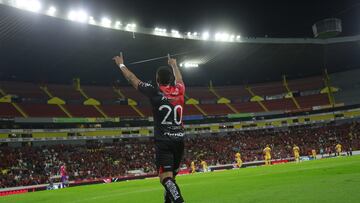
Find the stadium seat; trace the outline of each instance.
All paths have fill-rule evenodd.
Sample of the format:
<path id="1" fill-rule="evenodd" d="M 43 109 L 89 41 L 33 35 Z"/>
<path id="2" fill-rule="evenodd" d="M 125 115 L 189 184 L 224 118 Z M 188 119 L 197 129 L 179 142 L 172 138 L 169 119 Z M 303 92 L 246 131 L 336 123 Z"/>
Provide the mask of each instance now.
<path id="1" fill-rule="evenodd" d="M 322 77 L 318 76 L 316 77 L 303 78 L 294 80 L 288 80 L 288 85 L 291 91 L 300 91 L 315 90 L 319 90 L 323 88 L 324 86 Z"/>
<path id="2" fill-rule="evenodd" d="M 105 105 L 101 106 L 102 110 L 110 117 L 139 117 L 139 115 L 131 106 L 125 105 Z"/>
<path id="3" fill-rule="evenodd" d="M 89 106 L 73 104 L 66 104 L 68 105 L 64 105 L 73 117 L 103 117 L 93 106 Z"/>
<path id="4" fill-rule="evenodd" d="M 232 112 L 230 108 L 224 104 L 200 104 L 199 106 L 209 115 L 222 115 L 231 114 L 235 112 Z"/>
<path id="5" fill-rule="evenodd" d="M 266 83 L 251 85 L 251 88 L 253 92 L 257 95 L 264 96 L 269 95 L 275 95 L 282 94 L 286 92 L 287 92 L 282 83 L 283 82 L 274 82 L 270 83 Z"/>
<path id="6" fill-rule="evenodd" d="M 120 97 L 116 94 L 111 86 L 105 87 L 107 86 L 82 86 L 82 88 L 87 95 L 88 97 L 97 99 L 102 100 L 114 100 Z"/>
<path id="7" fill-rule="evenodd" d="M 49 84 L 48 87 L 49 92 L 55 96 L 65 100 L 84 100 L 84 99 L 81 94 L 77 91 L 76 91 L 72 85 L 61 85 Z"/>
<path id="8" fill-rule="evenodd" d="M 22 115 L 17 111 L 15 107 L 13 107 L 13 105 L 9 103 L 0 103 L 0 117 L 22 117 Z"/>
<path id="9" fill-rule="evenodd" d="M 315 95 L 304 96 L 298 97 L 296 98 L 302 108 L 311 108 L 315 106 L 320 106 L 329 105 L 329 102 L 327 94 L 317 94 Z"/>
<path id="10" fill-rule="evenodd" d="M 233 107 L 237 109 L 240 113 L 247 113 L 256 112 L 260 112 L 264 111 L 260 105 L 256 102 L 243 102 L 239 103 L 236 103 L 232 104 Z"/>
<path id="11" fill-rule="evenodd" d="M 18 96 L 22 98 L 41 99 L 46 99 L 47 97 L 40 88 L 39 85 L 31 83 L 19 82 L 1 82 L 0 84 L 0 88 L 1 88 L 8 94 L 14 95 Z"/>
<path id="12" fill-rule="evenodd" d="M 244 86 L 223 86 L 221 87 L 214 87 L 214 90 L 222 97 L 224 97 L 231 100 L 242 99 L 250 98 L 252 96 L 246 90 Z"/>
<path id="13" fill-rule="evenodd" d="M 281 110 L 286 111 L 298 109 L 292 100 L 293 99 L 277 99 L 275 100 L 271 100 L 263 101 L 263 104 L 267 107 L 269 111 L 277 111 Z"/>
<path id="14" fill-rule="evenodd" d="M 217 98 L 214 94 L 209 91 L 208 87 L 191 87 L 186 89 L 186 94 L 188 97 L 203 100 L 216 100 Z"/>
<path id="15" fill-rule="evenodd" d="M 31 117 L 67 117 L 67 116 L 57 105 L 41 104 L 27 104 L 23 103 L 18 105 Z"/>

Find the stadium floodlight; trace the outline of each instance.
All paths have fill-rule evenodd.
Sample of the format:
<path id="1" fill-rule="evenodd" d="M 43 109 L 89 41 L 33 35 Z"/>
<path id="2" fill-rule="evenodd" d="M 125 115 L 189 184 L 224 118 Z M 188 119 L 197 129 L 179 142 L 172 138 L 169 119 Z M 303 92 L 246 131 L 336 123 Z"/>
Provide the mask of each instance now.
<path id="1" fill-rule="evenodd" d="M 112 22 L 109 18 L 103 17 L 101 21 L 101 25 L 104 27 L 108 27 L 107 28 L 111 27 Z"/>
<path id="2" fill-rule="evenodd" d="M 196 32 L 194 32 L 193 35 L 196 36 L 199 34 Z"/>
<path id="3" fill-rule="evenodd" d="M 95 25 L 96 23 L 95 19 L 93 18 L 95 17 L 90 16 L 89 19 L 88 23 L 91 24 Z"/>
<path id="4" fill-rule="evenodd" d="M 204 40 L 208 40 L 210 36 L 209 32 L 204 32 L 202 35 L 202 39 Z"/>
<path id="5" fill-rule="evenodd" d="M 181 37 L 181 36 L 178 30 L 173 30 L 175 29 L 171 30 L 172 35 L 175 37 Z"/>
<path id="6" fill-rule="evenodd" d="M 187 32 L 187 36 L 190 37 L 192 36 L 192 33 L 191 32 Z"/>
<path id="7" fill-rule="evenodd" d="M 180 63 L 180 67 L 189 68 L 195 68 L 199 67 L 199 64 L 195 63 L 187 62 L 183 62 L 185 63 Z"/>
<path id="8" fill-rule="evenodd" d="M 220 41 L 229 41 L 229 39 L 230 35 L 226 33 L 216 33 L 215 36 L 215 40 Z"/>
<path id="9" fill-rule="evenodd" d="M 35 0 L 15 0 L 14 5 L 15 3 L 15 7 L 22 9 L 27 10 L 34 12 L 39 12 L 41 10 L 42 6 L 43 5 L 39 2 L 41 1 Z"/>
<path id="10" fill-rule="evenodd" d="M 80 22 L 83 23 L 87 22 L 88 18 L 88 14 L 84 11 L 82 10 L 78 10 L 80 11 L 70 11 L 68 15 L 68 19 L 74 21 Z"/>
<path id="11" fill-rule="evenodd" d="M 162 28 L 156 27 L 154 30 L 155 32 L 160 33 L 165 33 L 168 31 L 164 28 Z"/>
<path id="12" fill-rule="evenodd" d="M 241 36 L 239 35 L 237 35 L 236 39 L 239 40 L 241 39 Z"/>
<path id="13" fill-rule="evenodd" d="M 57 9 L 53 6 L 52 6 L 47 10 L 46 14 L 50 16 L 55 16 Z"/>
<path id="14" fill-rule="evenodd" d="M 133 23 L 130 23 L 126 25 L 125 29 L 129 31 L 134 31 L 136 29 L 137 25 Z"/>
<path id="15" fill-rule="evenodd" d="M 115 24 L 115 26 L 118 30 L 122 25 L 122 23 L 120 21 L 116 21 Z"/>

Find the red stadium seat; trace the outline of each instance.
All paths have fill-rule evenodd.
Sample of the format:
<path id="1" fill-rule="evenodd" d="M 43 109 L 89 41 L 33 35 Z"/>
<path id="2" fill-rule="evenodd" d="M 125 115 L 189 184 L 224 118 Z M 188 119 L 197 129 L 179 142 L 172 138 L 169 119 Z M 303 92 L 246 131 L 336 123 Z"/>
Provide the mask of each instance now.
<path id="1" fill-rule="evenodd" d="M 139 117 L 139 115 L 131 106 L 125 105 L 105 105 L 101 106 L 102 110 L 110 117 Z"/>
<path id="2" fill-rule="evenodd" d="M 65 106 L 69 112 L 70 112 L 73 117 L 103 117 L 93 106 L 89 106 L 73 104 L 67 104 Z"/>
<path id="3" fill-rule="evenodd" d="M 87 94 L 88 97 L 103 100 L 113 100 L 119 98 L 121 97 L 115 93 L 112 87 L 108 86 L 109 87 L 103 86 L 82 86 L 83 91 Z"/>
<path id="4" fill-rule="evenodd" d="M 0 103 L 0 117 L 22 117 L 22 115 L 17 111 L 15 107 L 13 107 L 13 105 L 9 103 Z"/>
<path id="5" fill-rule="evenodd" d="M 31 117 L 67 117 L 67 116 L 57 105 L 41 104 L 19 104 L 20 107 Z"/>

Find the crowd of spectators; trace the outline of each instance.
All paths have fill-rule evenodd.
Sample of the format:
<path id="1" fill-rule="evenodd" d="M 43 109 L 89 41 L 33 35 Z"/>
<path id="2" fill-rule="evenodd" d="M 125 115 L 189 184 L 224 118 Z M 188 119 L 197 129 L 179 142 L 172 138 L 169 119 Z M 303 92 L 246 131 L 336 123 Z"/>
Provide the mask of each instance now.
<path id="1" fill-rule="evenodd" d="M 70 180 L 79 180 L 100 178 L 117 177 L 125 175 L 134 170 L 139 170 L 145 173 L 156 173 L 156 168 L 154 164 L 154 145 L 151 139 L 146 140 L 130 139 L 129 140 L 112 143 L 94 143 L 83 145 L 65 145 L 61 144 L 38 147 L 28 146 L 18 148 L 0 147 L 0 188 L 42 184 L 49 182 L 50 177 L 58 175 L 60 166 L 65 162 Z M 241 152 L 243 162 L 263 160 L 262 150 L 268 143 L 272 149 L 272 155 L 274 159 L 279 159 L 291 157 L 293 144 L 299 145 L 302 155 L 307 155 L 312 149 L 316 149 L 319 153 L 334 153 L 336 143 L 342 143 L 344 150 L 355 149 L 360 149 L 360 123 L 345 123 L 343 124 L 330 124 L 323 126 L 302 126 L 271 130 L 257 130 L 233 132 L 221 136 L 216 134 L 205 136 L 194 136 L 186 138 L 186 149 L 183 163 L 188 167 L 190 162 L 204 160 L 210 165 L 229 164 L 234 162 L 234 153 Z"/>

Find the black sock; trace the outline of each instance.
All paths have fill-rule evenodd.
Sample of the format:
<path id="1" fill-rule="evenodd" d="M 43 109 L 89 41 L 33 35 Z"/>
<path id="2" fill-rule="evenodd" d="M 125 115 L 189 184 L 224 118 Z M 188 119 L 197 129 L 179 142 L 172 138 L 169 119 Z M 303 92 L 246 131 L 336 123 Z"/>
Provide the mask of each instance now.
<path id="1" fill-rule="evenodd" d="M 173 203 L 183 203 L 184 201 L 181 195 L 181 194 L 180 190 L 178 186 L 175 182 L 173 178 L 167 177 L 162 182 L 163 185 L 165 189 L 169 195 Z"/>
<path id="2" fill-rule="evenodd" d="M 164 203 L 172 203 L 171 197 L 170 199 L 171 194 L 165 190 L 164 193 Z"/>

